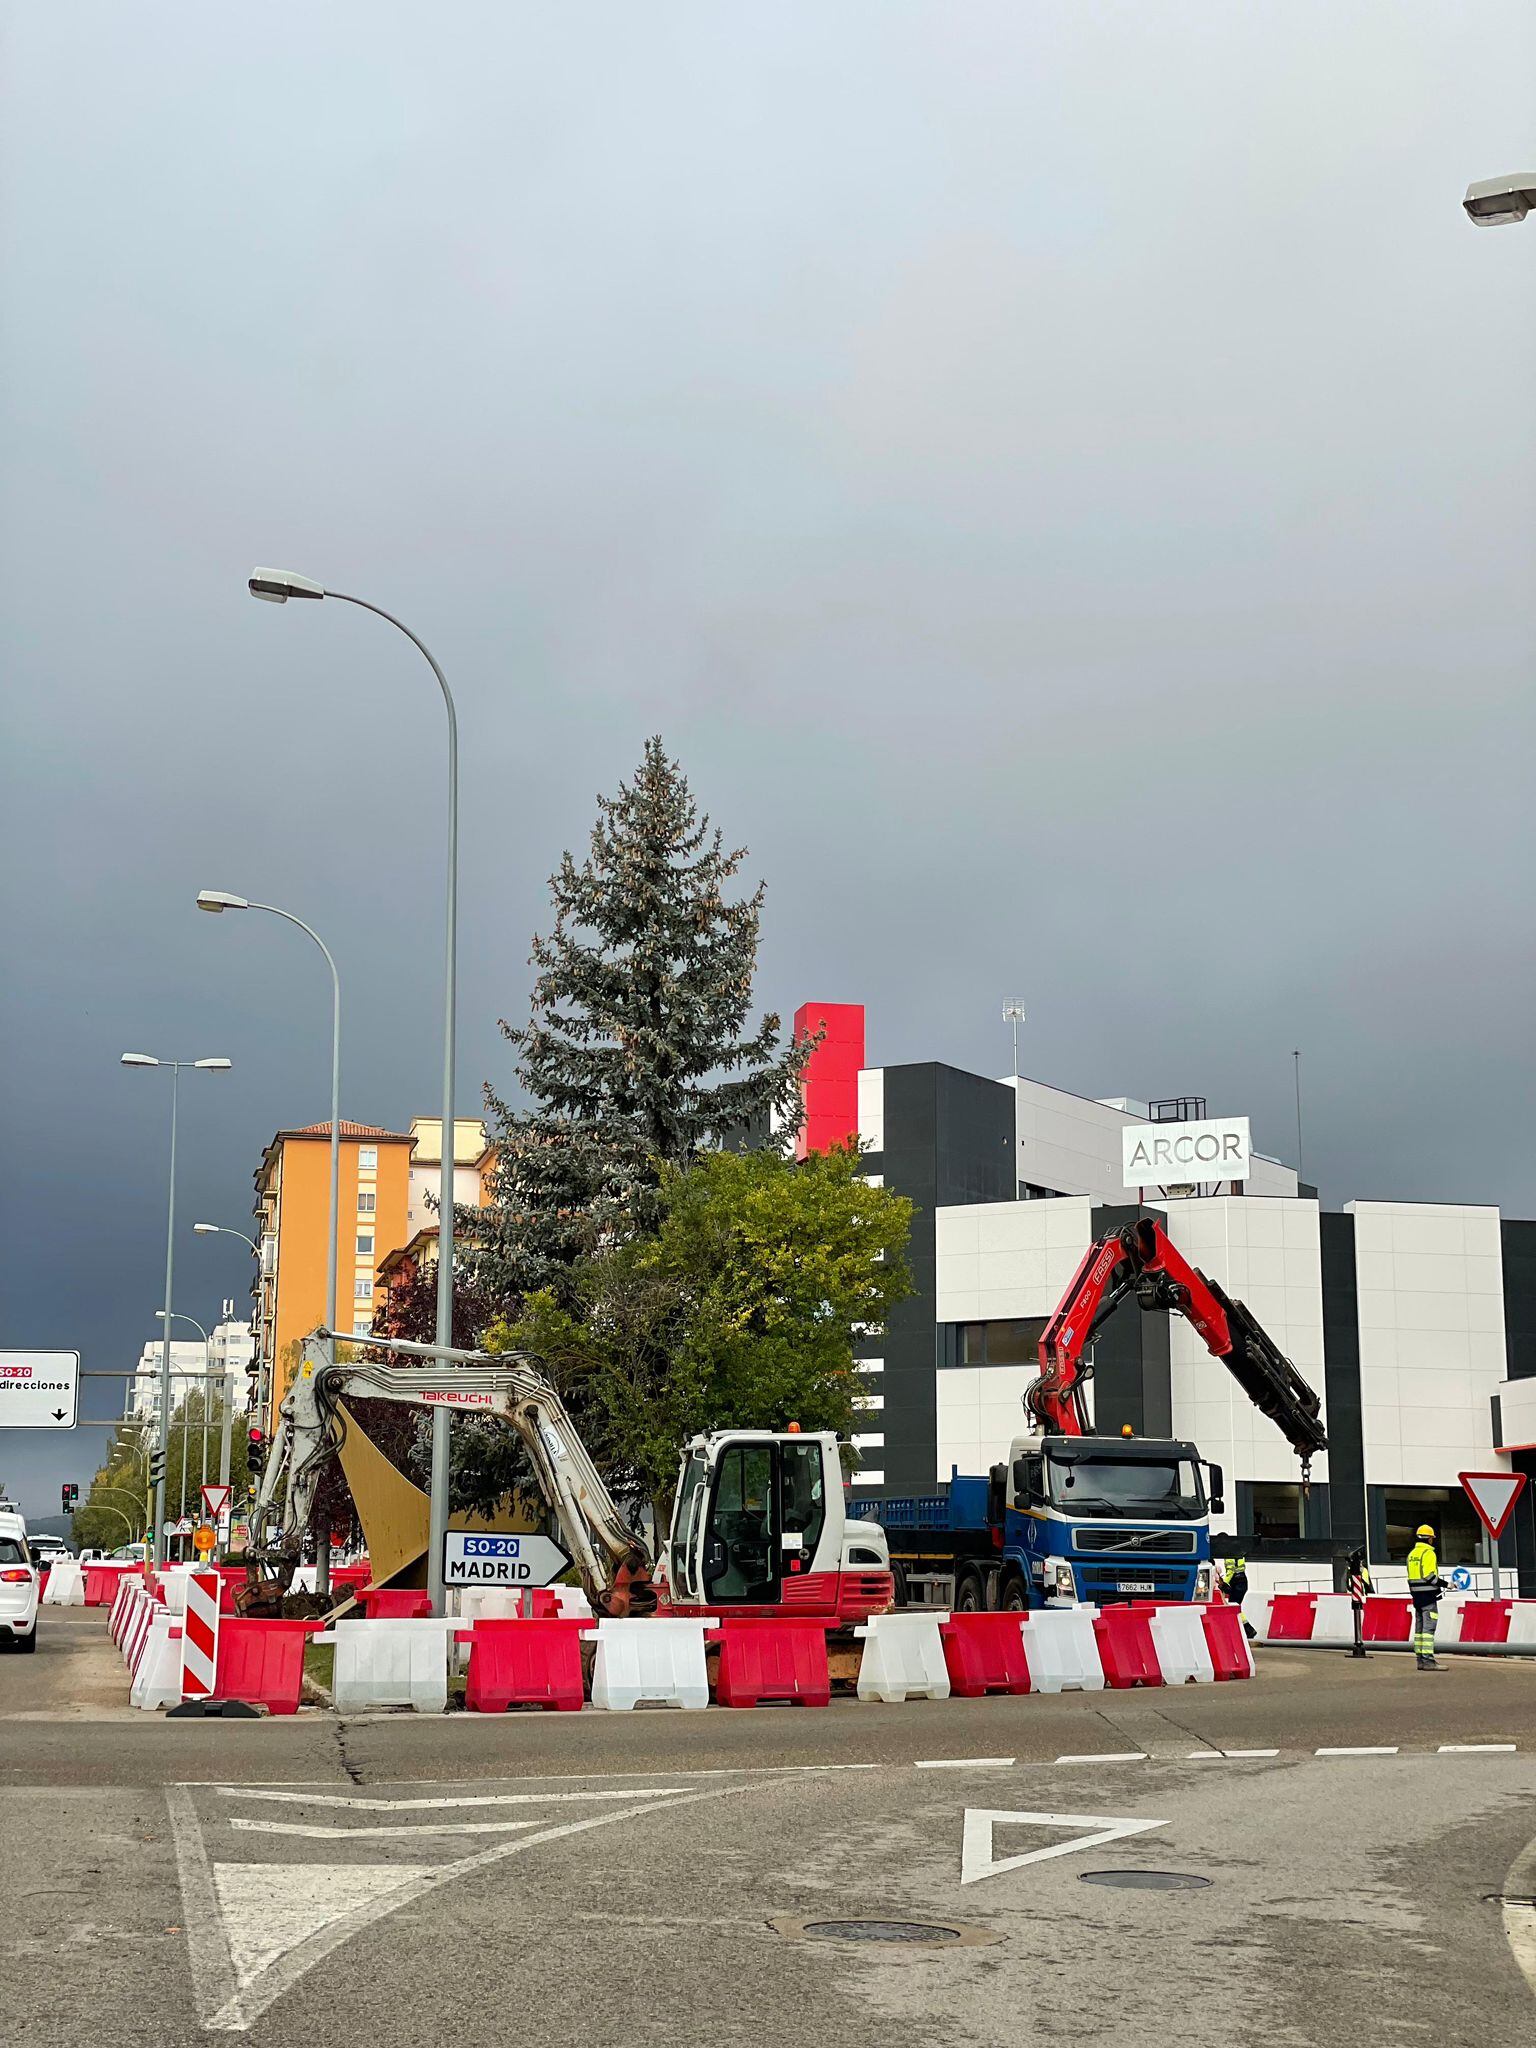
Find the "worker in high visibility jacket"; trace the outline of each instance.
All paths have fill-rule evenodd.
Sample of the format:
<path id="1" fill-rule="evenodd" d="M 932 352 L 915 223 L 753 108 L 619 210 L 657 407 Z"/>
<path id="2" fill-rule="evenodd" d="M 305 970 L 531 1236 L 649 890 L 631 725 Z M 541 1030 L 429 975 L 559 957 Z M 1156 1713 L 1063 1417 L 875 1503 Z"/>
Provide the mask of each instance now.
<path id="1" fill-rule="evenodd" d="M 1416 1529 L 1416 1540 L 1407 1560 L 1408 1587 L 1413 1604 L 1413 1646 L 1418 1670 L 1427 1671 L 1440 1669 L 1434 1655 L 1439 1595 L 1442 1588 L 1432 1526 L 1425 1524 Z"/>
<path id="2" fill-rule="evenodd" d="M 1257 1640 L 1257 1631 L 1241 1612 L 1249 1587 L 1246 1556 L 1238 1555 L 1227 1561 L 1225 1572 L 1219 1579 L 1220 1588 L 1225 1599 L 1238 1608 L 1243 1629 L 1249 1640 Z"/>

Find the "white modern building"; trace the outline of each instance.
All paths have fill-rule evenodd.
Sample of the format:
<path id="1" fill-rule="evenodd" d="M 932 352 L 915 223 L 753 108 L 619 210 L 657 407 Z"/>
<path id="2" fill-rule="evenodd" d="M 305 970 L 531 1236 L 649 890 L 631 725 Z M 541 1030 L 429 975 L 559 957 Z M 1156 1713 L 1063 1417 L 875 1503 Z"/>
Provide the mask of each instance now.
<path id="1" fill-rule="evenodd" d="M 173 1406 L 183 1400 L 210 1371 L 215 1395 L 221 1391 L 226 1374 L 233 1377 L 236 1408 L 244 1407 L 248 1390 L 247 1369 L 255 1358 L 255 1345 L 250 1326 L 228 1315 L 209 1331 L 210 1342 L 206 1350 L 201 1338 L 173 1340 L 171 1348 Z M 158 1416 L 163 1352 L 163 1342 L 157 1335 L 146 1342 L 127 1392 L 125 1419 L 146 1422 Z"/>
<path id="2" fill-rule="evenodd" d="M 1459 1484 L 1460 1471 L 1536 1471 L 1536 1223 L 1502 1217 L 1497 1207 L 1358 1200 L 1327 1212 L 1290 1167 L 1242 1146 L 1240 1178 L 1222 1172 L 1218 1151 L 1175 1161 L 1168 1134 L 1211 1129 L 1202 1101 L 1087 1100 L 1034 1080 L 994 1080 L 937 1063 L 866 1068 L 859 1006 L 805 1006 L 796 1028 L 826 1031 L 806 1073 L 807 1146 L 859 1135 L 870 1173 L 915 1202 L 910 1258 L 917 1291 L 863 1347 L 872 1398 L 853 1487 L 871 1493 L 923 1493 L 958 1471 L 984 1474 L 1027 1429 L 1021 1395 L 1036 1373 L 1039 1340 L 1091 1244 L 1141 1214 L 1155 1213 L 1184 1257 L 1245 1305 L 1320 1397 L 1329 1440 L 1304 1494 L 1295 1453 L 1181 1316 L 1124 1303 L 1095 1338 L 1088 1398 L 1097 1429 L 1190 1439 L 1226 1475 L 1224 1531 L 1255 1556 L 1325 1559 L 1363 1542 L 1380 1565 L 1403 1558 L 1419 1520 L 1434 1522 L 1448 1563 L 1485 1559 L 1489 1550 Z M 1536 1595 L 1536 1522 L 1528 1485 L 1499 1556 Z M 1158 1161 L 1159 1182 L 1141 1178 L 1131 1159 Z"/>

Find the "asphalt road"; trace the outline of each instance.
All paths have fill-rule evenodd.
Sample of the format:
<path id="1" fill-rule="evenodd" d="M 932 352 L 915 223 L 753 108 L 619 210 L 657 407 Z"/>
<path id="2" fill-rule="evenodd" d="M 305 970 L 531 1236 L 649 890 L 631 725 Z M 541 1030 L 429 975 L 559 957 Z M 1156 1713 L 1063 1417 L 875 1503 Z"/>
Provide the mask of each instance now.
<path id="1" fill-rule="evenodd" d="M 1536 1912 L 1498 1898 L 1536 1895 L 1536 1661 L 1455 1660 L 1440 1678 L 1420 1678 L 1403 1657 L 1264 1652 L 1256 1683 L 1168 1692 L 735 1713 L 476 1717 L 177 1723 L 130 1713 L 100 1613 L 48 1613 L 36 1658 L 0 1657 L 0 1836 L 6 1845 L 0 1998 L 16 2048 L 94 2037 L 130 2048 L 230 2035 L 260 2044 L 569 2043 L 869 2048 L 1178 2041 L 1199 2048 L 1433 2040 L 1524 2048 L 1536 2026 Z M 926 1923 L 933 1942 L 856 1942 L 803 1929 L 856 1919 Z M 1084 1882 L 1105 1870 L 1205 1880 L 1173 1891 Z"/>

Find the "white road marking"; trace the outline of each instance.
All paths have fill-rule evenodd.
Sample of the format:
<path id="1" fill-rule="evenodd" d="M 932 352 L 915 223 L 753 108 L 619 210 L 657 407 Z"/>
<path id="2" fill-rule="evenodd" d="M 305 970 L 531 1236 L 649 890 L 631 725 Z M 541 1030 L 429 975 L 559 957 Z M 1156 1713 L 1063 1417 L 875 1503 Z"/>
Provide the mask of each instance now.
<path id="1" fill-rule="evenodd" d="M 1055 1765 L 1098 1764 L 1148 1760 L 1148 1752 L 1121 1752 L 1117 1753 L 1091 1753 L 1058 1755 L 1055 1760 Z"/>
<path id="2" fill-rule="evenodd" d="M 373 1826 L 330 1826 L 235 1818 L 228 1823 L 232 1829 L 263 1834 L 341 1842 L 369 1838 L 392 1838 L 503 1833 L 536 1827 L 541 1824 L 534 1819 L 464 1822 L 460 1821 L 422 1821 L 414 1824 Z"/>
<path id="3" fill-rule="evenodd" d="M 684 1787 L 638 1788 L 592 1791 L 531 1793 L 391 1799 L 222 1786 L 215 1789 L 224 1797 L 304 1805 L 383 1812 L 462 1808 L 570 1801 L 613 1800 L 673 1796 Z"/>
<path id="4" fill-rule="evenodd" d="M 1532 1992 L 1536 1995 L 1536 1909 L 1506 1904 L 1501 1909 L 1505 1934 L 1512 1953 Z M 1532 1841 L 1516 1860 L 1506 1877 L 1504 1889 L 1507 1898 L 1531 1897 L 1536 1891 L 1536 1841 Z"/>
<path id="5" fill-rule="evenodd" d="M 1226 1760 L 1226 1753 L 1220 1750 L 1205 1749 L 1187 1753 L 1186 1760 Z"/>
<path id="6" fill-rule="evenodd" d="M 1221 1752 L 1227 1760 L 1247 1760 L 1279 1757 L 1280 1751 L 1276 1748 L 1250 1748 L 1248 1749 L 1231 1749 Z"/>
<path id="7" fill-rule="evenodd" d="M 661 1804 L 636 1803 L 527 1833 L 434 1866 L 375 1865 L 362 1896 L 324 1900 L 310 1894 L 309 1915 L 326 1906 L 325 1918 L 307 1931 L 297 1910 L 283 1931 L 294 1943 L 281 1952 L 247 1950 L 245 1932 L 235 1933 L 220 1898 L 237 1899 L 245 1885 L 258 1886 L 265 1906 L 288 1890 L 298 1899 L 318 1866 L 263 1864 L 210 1866 L 189 1788 L 177 1784 L 166 1791 L 183 1898 L 183 1911 L 198 2014 L 206 2031 L 242 2033 L 290 1987 L 360 1930 L 437 1889 L 539 1845 L 675 1808 L 727 1797 L 755 1789 L 751 1782 L 683 1794 Z M 340 1866 L 351 1874 L 365 1866 Z M 245 1918 L 260 1918 L 254 1908 Z"/>
<path id="8" fill-rule="evenodd" d="M 1517 1745 L 1513 1742 L 1503 1743 L 1443 1744 L 1439 1746 L 1438 1754 L 1463 1754 L 1516 1753 Z"/>
<path id="9" fill-rule="evenodd" d="M 1320 1747 L 1313 1753 L 1318 1757 L 1345 1757 L 1398 1755 L 1399 1751 L 1397 1746 L 1342 1746 L 1338 1747 Z"/>
<path id="10" fill-rule="evenodd" d="M 1027 1865 L 1063 1856 L 1166 1825 L 1162 1820 L 966 1808 L 963 1821 L 961 1880 L 962 1886 Z M 1078 1829 L 1070 1839 L 1036 1850 L 998 1859 L 993 1856 L 993 1829 L 998 1824 Z"/>
<path id="11" fill-rule="evenodd" d="M 925 1769 L 1008 1768 L 1015 1766 L 1016 1759 L 1012 1757 L 972 1757 L 968 1758 L 950 1758 L 915 1761 L 914 1768 Z"/>

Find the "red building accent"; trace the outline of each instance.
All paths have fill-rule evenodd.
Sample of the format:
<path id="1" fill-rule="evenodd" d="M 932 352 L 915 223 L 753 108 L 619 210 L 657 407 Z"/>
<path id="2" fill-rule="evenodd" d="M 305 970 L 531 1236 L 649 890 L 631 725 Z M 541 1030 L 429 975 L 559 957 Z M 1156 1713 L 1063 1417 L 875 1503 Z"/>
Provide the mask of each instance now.
<path id="1" fill-rule="evenodd" d="M 819 1029 L 824 1035 L 811 1055 L 801 1082 L 806 1115 L 795 1146 L 797 1159 L 858 1138 L 858 1076 L 865 1062 L 865 1013 L 863 1004 L 805 1003 L 794 1014 L 794 1038 L 799 1041 L 813 1037 Z"/>

